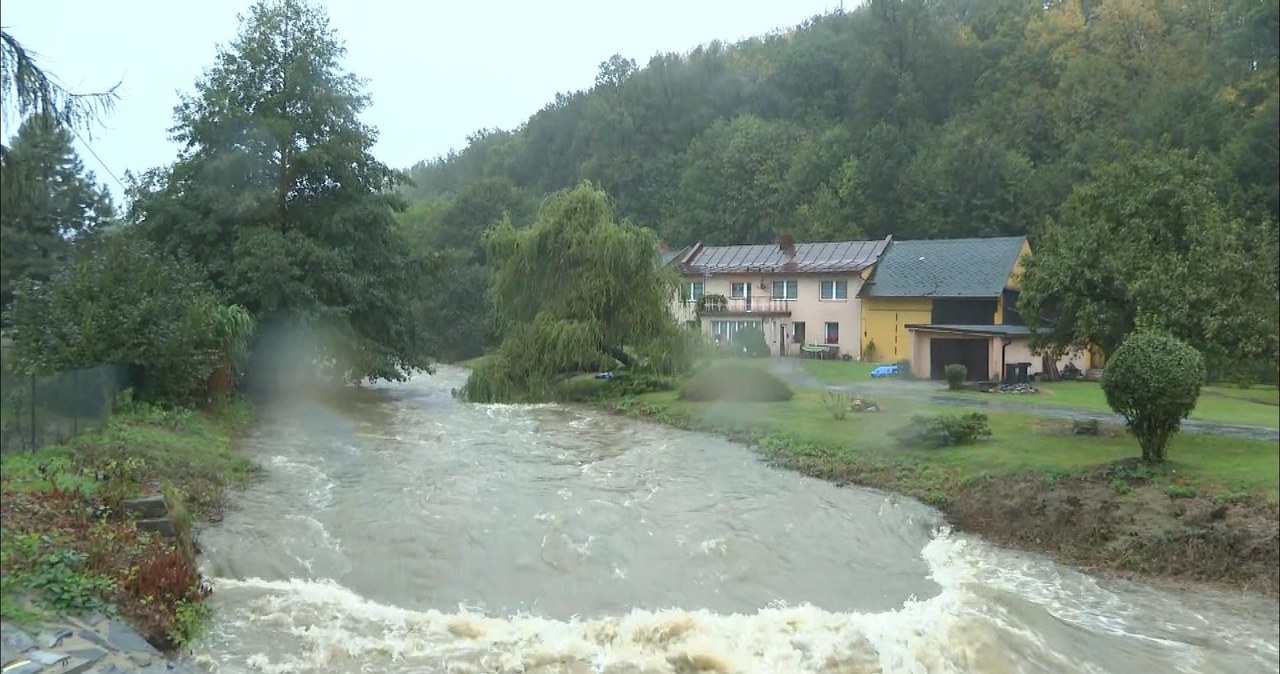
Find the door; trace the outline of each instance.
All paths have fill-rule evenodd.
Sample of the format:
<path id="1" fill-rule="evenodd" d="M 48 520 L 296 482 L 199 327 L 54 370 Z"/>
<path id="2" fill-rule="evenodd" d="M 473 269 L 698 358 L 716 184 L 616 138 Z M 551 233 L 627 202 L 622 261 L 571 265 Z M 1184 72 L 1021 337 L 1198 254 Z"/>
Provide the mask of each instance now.
<path id="1" fill-rule="evenodd" d="M 930 342 L 930 380 L 945 380 L 945 368 L 952 364 L 961 364 L 967 368 L 967 381 L 986 381 L 989 376 L 989 339 L 946 339 L 932 338 Z"/>
<path id="2" fill-rule="evenodd" d="M 794 342 L 798 345 L 802 345 L 806 343 L 805 328 L 805 322 L 795 322 L 793 325 L 793 336 Z"/>
<path id="3" fill-rule="evenodd" d="M 752 289 L 750 283 L 744 283 L 734 282 L 731 286 L 731 291 L 732 299 L 744 301 L 744 310 L 748 312 L 752 310 L 752 302 L 751 295 Z"/>

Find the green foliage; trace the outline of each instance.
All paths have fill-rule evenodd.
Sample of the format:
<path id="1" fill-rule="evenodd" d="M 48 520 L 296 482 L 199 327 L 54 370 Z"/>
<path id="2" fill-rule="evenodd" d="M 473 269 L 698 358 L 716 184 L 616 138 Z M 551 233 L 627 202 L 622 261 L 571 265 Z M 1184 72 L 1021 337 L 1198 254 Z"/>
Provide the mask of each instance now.
<path id="1" fill-rule="evenodd" d="M 193 269 L 159 252 L 129 230 L 107 237 L 101 244 L 81 251 L 76 260 L 45 284 L 30 284 L 15 301 L 10 318 L 21 368 L 42 375 L 111 363 L 129 367 L 136 391 L 142 399 L 174 404 L 188 404 L 203 399 L 206 379 L 216 364 L 241 355 L 245 338 L 254 325 L 241 309 L 222 305 Z"/>
<path id="2" fill-rule="evenodd" d="M 945 376 L 949 389 L 954 391 L 962 389 L 968 375 L 967 367 L 962 364 L 952 364 L 945 367 Z"/>
<path id="3" fill-rule="evenodd" d="M 4 120 L 8 122 L 10 113 L 14 111 L 23 116 L 40 114 L 64 126 L 74 128 L 89 128 L 99 115 L 111 111 L 118 96 L 115 86 L 105 91 L 93 93 L 74 92 L 63 87 L 55 76 L 44 71 L 29 52 L 7 31 L 0 31 L 0 105 L 3 109 Z"/>
<path id="4" fill-rule="evenodd" d="M 1096 345 L 1109 355 L 1127 335 L 1139 327 L 1157 328 L 1191 344 L 1210 360 L 1257 366 L 1258 362 L 1276 363 L 1280 316 L 1277 307 L 1277 266 L 1280 257 L 1274 225 L 1252 225 L 1231 216 L 1218 196 L 1213 166 L 1185 152 L 1147 145 L 1096 169 L 1088 182 L 1078 186 L 1067 201 L 1061 219 L 1047 227 L 1027 265 L 1018 308 L 1033 326 L 1033 316 L 1051 320 L 1051 328 L 1038 330 L 1034 341 L 1039 347 L 1063 349 Z"/>
<path id="5" fill-rule="evenodd" d="M 620 395 L 632 396 L 655 392 L 675 390 L 675 381 L 669 376 L 640 372 L 633 372 L 624 370 L 615 374 L 614 383 Z"/>
<path id="6" fill-rule="evenodd" d="M 918 415 L 913 417 L 910 425 L 895 432 L 895 437 L 900 444 L 909 447 L 936 448 L 974 444 L 989 438 L 992 434 L 986 414 L 974 412 L 957 415 Z"/>
<path id="7" fill-rule="evenodd" d="M 212 614 L 212 609 L 205 603 L 195 603 L 184 600 L 177 602 L 174 612 L 174 621 L 168 636 L 178 648 L 186 648 L 203 635 L 208 621 Z"/>
<path id="8" fill-rule="evenodd" d="M 601 400 L 611 396 L 616 387 L 609 381 L 598 379 L 591 375 L 580 375 L 566 380 L 557 384 L 554 388 L 554 400 L 561 402 L 588 402 Z"/>
<path id="9" fill-rule="evenodd" d="M 828 390 L 823 393 L 822 398 L 822 405 L 831 415 L 833 419 L 842 420 L 846 418 L 853 399 L 850 394 Z"/>
<path id="10" fill-rule="evenodd" d="M 1181 499 L 1194 498 L 1198 495 L 1198 491 L 1195 487 L 1188 485 L 1169 485 L 1165 490 L 1167 495 L 1172 499 Z"/>
<path id="11" fill-rule="evenodd" d="M 32 570 L 23 577 L 24 584 L 36 591 L 56 610 L 75 614 L 96 611 L 109 611 L 109 598 L 116 584 L 109 578 L 88 572 L 85 568 L 86 554 L 62 550 L 49 553 L 39 558 Z"/>
<path id="12" fill-rule="evenodd" d="M 555 380 L 567 373 L 613 369 L 614 363 L 635 364 L 664 375 L 684 370 L 694 352 L 694 335 L 679 326 L 670 314 L 669 302 L 676 292 L 676 280 L 658 264 L 658 244 L 652 232 L 630 224 L 614 222 L 605 195 L 585 184 L 546 200 L 533 227 L 519 231 L 505 221 L 487 237 L 488 256 L 493 266 L 492 298 L 504 340 L 495 355 L 473 370 L 461 394 L 472 402 L 547 400 L 552 397 Z"/>
<path id="13" fill-rule="evenodd" d="M 1204 361 L 1199 352 L 1184 342 L 1163 334 L 1143 332 L 1130 335 L 1107 361 L 1101 384 L 1108 403 L 1114 411 L 1124 417 L 1130 430 L 1137 438 L 1141 447 L 1143 460 L 1151 465 L 1164 462 L 1168 441 L 1179 430 L 1181 420 L 1187 418 L 1195 408 L 1205 377 Z"/>
<path id="14" fill-rule="evenodd" d="M 316 337 L 307 343 L 305 356 L 313 368 L 349 380 L 405 378 L 410 372 L 429 368 L 429 334 L 419 308 L 439 267 L 434 253 L 413 249 L 394 219 L 403 204 L 393 191 L 402 178 L 371 155 L 377 132 L 359 119 L 369 101 L 358 78 L 340 68 L 344 50 L 323 9 L 301 0 L 256 2 L 242 18 L 238 36 L 224 48 L 175 111 L 174 139 L 184 147 L 175 164 L 138 177 L 130 188 L 132 217 L 164 251 L 180 252 L 203 271 L 219 294 L 248 310 L 266 329 L 304 329 Z"/>
<path id="15" fill-rule="evenodd" d="M 114 212 L 108 192 L 95 182 L 92 172 L 86 171 L 73 147 L 71 133 L 53 119 L 38 115 L 24 121 L 9 147 L 0 157 L 0 310 L 8 309 L 22 282 L 28 280 L 47 282 L 72 255 L 75 244 L 111 222 Z"/>
<path id="16" fill-rule="evenodd" d="M 912 365 L 910 359 L 902 359 L 896 362 L 896 378 L 901 379 L 912 379 Z"/>
<path id="17" fill-rule="evenodd" d="M 722 401 L 745 402 L 777 402 L 790 400 L 794 393 L 782 380 L 764 369 L 731 361 L 719 361 L 709 365 L 692 375 L 679 390 L 679 399 L 700 402 Z"/>
<path id="18" fill-rule="evenodd" d="M 731 344 L 736 352 L 750 358 L 768 357 L 771 353 L 762 329 L 752 326 L 746 326 L 738 330 L 735 334 Z"/>

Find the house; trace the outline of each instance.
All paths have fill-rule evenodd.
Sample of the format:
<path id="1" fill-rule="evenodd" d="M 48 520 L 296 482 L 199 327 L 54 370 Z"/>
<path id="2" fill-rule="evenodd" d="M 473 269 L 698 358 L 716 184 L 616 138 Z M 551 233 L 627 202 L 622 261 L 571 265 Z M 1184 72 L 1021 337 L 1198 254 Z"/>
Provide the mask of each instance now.
<path id="1" fill-rule="evenodd" d="M 909 360 L 913 377 L 943 380 L 946 365 L 965 364 L 970 380 L 1001 380 L 1007 364 L 1028 363 L 1028 374 L 1039 374 L 1043 361 L 1030 350 L 1030 331 L 1016 309 L 1024 257 L 1032 253 L 1026 237 L 992 237 L 938 240 L 896 241 L 888 248 L 861 290 L 861 347 L 865 360 L 888 363 Z M 1088 365 L 1083 354 L 1070 354 L 1057 364 L 1059 368 L 1071 361 L 1084 370 Z"/>
<path id="2" fill-rule="evenodd" d="M 867 275 L 890 244 L 890 240 L 795 244 L 783 238 L 778 244 L 760 245 L 705 246 L 698 243 L 673 256 L 668 265 L 684 278 L 684 287 L 674 311 L 681 320 L 698 324 L 705 334 L 716 340 L 729 341 L 746 325 L 761 329 L 774 355 L 801 355 L 801 345 L 829 347 L 829 352 L 844 352 L 857 356 L 862 317 L 859 294 Z"/>

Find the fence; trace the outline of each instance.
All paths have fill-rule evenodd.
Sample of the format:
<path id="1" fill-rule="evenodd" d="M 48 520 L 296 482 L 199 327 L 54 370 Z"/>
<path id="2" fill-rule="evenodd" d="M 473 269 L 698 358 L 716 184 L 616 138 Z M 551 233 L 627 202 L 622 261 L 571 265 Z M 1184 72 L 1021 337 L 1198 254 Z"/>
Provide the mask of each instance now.
<path id="1" fill-rule="evenodd" d="M 125 378 L 121 368 L 111 365 L 69 371 L 42 377 L 23 375 L 11 372 L 12 352 L 10 348 L 2 348 L 0 358 L 0 451 L 34 450 L 47 445 L 64 443 L 86 430 L 102 425 L 110 412 L 113 400 L 123 387 Z"/>

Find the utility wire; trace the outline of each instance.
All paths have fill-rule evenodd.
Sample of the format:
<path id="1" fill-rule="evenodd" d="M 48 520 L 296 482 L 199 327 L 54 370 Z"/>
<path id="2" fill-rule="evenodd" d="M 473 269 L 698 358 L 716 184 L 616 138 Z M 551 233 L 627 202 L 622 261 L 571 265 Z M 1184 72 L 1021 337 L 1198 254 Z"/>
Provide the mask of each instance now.
<path id="1" fill-rule="evenodd" d="M 127 192 L 127 188 L 123 183 L 111 170 L 101 158 L 97 154 L 74 126 L 68 126 L 75 135 L 89 152 L 98 162 L 103 169 L 121 188 L 123 192 Z"/>

